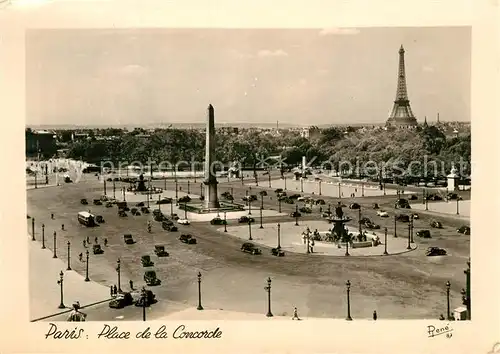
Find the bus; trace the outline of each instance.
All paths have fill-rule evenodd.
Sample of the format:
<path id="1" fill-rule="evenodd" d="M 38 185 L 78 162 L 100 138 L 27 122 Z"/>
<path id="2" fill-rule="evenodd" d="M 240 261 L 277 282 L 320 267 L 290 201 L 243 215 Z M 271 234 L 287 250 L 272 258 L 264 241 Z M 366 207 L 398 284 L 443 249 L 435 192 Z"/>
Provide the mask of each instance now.
<path id="1" fill-rule="evenodd" d="M 78 213 L 78 219 L 79 223 L 84 225 L 88 227 L 91 227 L 96 226 L 95 217 L 94 215 L 88 212 L 84 211 Z"/>

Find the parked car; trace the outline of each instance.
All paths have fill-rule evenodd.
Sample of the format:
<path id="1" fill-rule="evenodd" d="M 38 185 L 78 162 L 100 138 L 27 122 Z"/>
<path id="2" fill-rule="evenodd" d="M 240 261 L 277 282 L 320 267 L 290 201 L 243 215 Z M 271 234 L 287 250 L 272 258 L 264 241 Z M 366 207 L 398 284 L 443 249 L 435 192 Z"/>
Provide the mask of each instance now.
<path id="1" fill-rule="evenodd" d="M 434 201 L 438 201 L 443 200 L 443 199 L 440 195 L 434 194 L 430 194 L 426 196 L 426 200 Z"/>
<path id="2" fill-rule="evenodd" d="M 372 223 L 371 221 L 368 221 L 364 223 L 364 226 L 369 229 L 380 229 L 380 225 Z"/>
<path id="3" fill-rule="evenodd" d="M 180 218 L 177 213 L 173 213 L 172 215 L 171 213 L 171 218 L 176 221 L 180 219 Z"/>
<path id="4" fill-rule="evenodd" d="M 135 306 L 142 307 L 147 307 L 157 302 L 156 297 L 156 295 L 150 290 L 145 290 L 146 297 L 143 297 L 141 292 L 137 292 L 137 295 L 138 299 L 134 302 Z"/>
<path id="5" fill-rule="evenodd" d="M 383 210 L 379 210 L 378 212 L 377 210 L 377 215 L 381 217 L 389 217 L 389 216 L 388 212 L 387 212 Z"/>
<path id="6" fill-rule="evenodd" d="M 274 191 L 276 194 L 283 192 L 283 189 L 281 188 L 279 188 Z"/>
<path id="7" fill-rule="evenodd" d="M 279 256 L 280 257 L 285 256 L 285 252 L 278 248 L 272 248 L 271 250 L 271 254 L 275 256 Z"/>
<path id="8" fill-rule="evenodd" d="M 299 194 L 293 194 L 288 197 L 291 199 L 297 199 L 301 197 L 301 195 Z"/>
<path id="9" fill-rule="evenodd" d="M 319 205 L 324 205 L 326 204 L 324 200 L 322 199 L 318 199 L 317 201 L 316 199 L 316 204 Z"/>
<path id="10" fill-rule="evenodd" d="M 87 205 L 88 205 L 88 203 L 87 199 L 83 198 L 82 198 L 80 202 L 82 203 L 80 204 Z"/>
<path id="11" fill-rule="evenodd" d="M 165 228 L 167 226 L 172 226 L 174 225 L 173 221 L 172 221 L 165 217 L 163 222 L 162 223 L 162 227 Z"/>
<path id="12" fill-rule="evenodd" d="M 103 254 L 104 252 L 104 251 L 99 244 L 94 244 L 93 247 L 93 254 L 97 255 L 99 254 Z"/>
<path id="13" fill-rule="evenodd" d="M 149 255 L 143 255 L 141 258 L 141 263 L 143 267 L 149 267 L 154 265 L 154 263 Z"/>
<path id="14" fill-rule="evenodd" d="M 431 220 L 430 226 L 434 228 L 439 228 L 439 229 L 443 228 L 442 223 L 438 221 L 434 220 L 432 222 Z"/>
<path id="15" fill-rule="evenodd" d="M 419 230 L 418 232 L 417 230 L 416 236 L 423 238 L 431 238 L 431 234 L 429 230 Z"/>
<path id="16" fill-rule="evenodd" d="M 246 216 L 242 216 L 238 219 L 238 223 L 251 223 L 255 222 L 255 219 L 251 217 Z"/>
<path id="17" fill-rule="evenodd" d="M 150 212 L 150 211 L 148 207 L 143 206 L 142 208 L 141 206 L 141 212 L 144 214 L 149 214 Z"/>
<path id="18" fill-rule="evenodd" d="M 155 251 L 154 249 L 155 254 L 159 257 L 165 257 L 169 256 L 169 253 L 165 250 L 165 246 L 161 245 L 155 245 Z"/>
<path id="19" fill-rule="evenodd" d="M 395 208 L 401 208 L 410 209 L 411 207 L 407 199 L 401 198 L 395 204 Z"/>
<path id="20" fill-rule="evenodd" d="M 162 198 L 162 199 L 157 201 L 156 204 L 171 204 L 172 202 L 172 198 L 164 197 L 166 198 Z M 183 198 L 180 198 L 179 201 L 180 202 L 182 201 L 180 199 L 181 199 Z"/>
<path id="21" fill-rule="evenodd" d="M 419 197 L 415 194 L 412 194 L 408 196 L 409 200 L 417 200 L 418 198 Z"/>
<path id="22" fill-rule="evenodd" d="M 180 241 L 187 244 L 196 244 L 197 242 L 196 238 L 195 238 L 190 234 L 182 234 L 179 238 Z"/>
<path id="23" fill-rule="evenodd" d="M 426 251 L 426 256 L 436 256 L 445 255 L 447 254 L 446 250 L 441 248 L 435 247 L 429 247 Z"/>
<path id="24" fill-rule="evenodd" d="M 410 220 L 410 219 L 409 215 L 405 214 L 400 214 L 396 217 L 397 221 L 404 222 L 409 222 Z"/>
<path id="25" fill-rule="evenodd" d="M 134 244 L 135 242 L 131 234 L 125 234 L 124 237 L 124 242 L 127 244 Z"/>
<path id="26" fill-rule="evenodd" d="M 463 225 L 465 226 L 462 226 L 458 229 L 457 230 L 458 233 L 466 235 L 470 235 L 470 228 L 471 227 Z"/>
<path id="27" fill-rule="evenodd" d="M 259 255 L 261 254 L 261 250 L 254 245 L 254 244 L 249 242 L 245 242 L 241 247 L 241 251 L 249 253 L 253 255 Z"/>
<path id="28" fill-rule="evenodd" d="M 287 204 L 292 204 L 296 203 L 293 201 L 295 200 L 288 197 L 285 197 L 281 200 Z"/>
<path id="29" fill-rule="evenodd" d="M 98 223 L 105 223 L 105 220 L 102 215 L 98 215 L 95 217 L 95 221 Z"/>
<path id="30" fill-rule="evenodd" d="M 119 309 L 123 308 L 132 304 L 133 303 L 133 299 L 132 295 L 128 292 L 123 292 L 118 294 L 117 294 L 116 298 L 109 302 L 109 306 L 110 308 Z"/>
<path id="31" fill-rule="evenodd" d="M 301 217 L 301 213 L 299 212 L 293 211 L 295 212 L 293 212 L 289 214 L 291 218 L 292 217 Z"/>
<path id="32" fill-rule="evenodd" d="M 107 202 L 105 205 L 106 209 L 107 208 L 113 207 L 113 203 L 111 202 Z"/>
<path id="33" fill-rule="evenodd" d="M 301 211 L 299 212 L 306 213 L 312 213 L 312 209 L 308 207 L 303 207 L 299 209 Z"/>
<path id="34" fill-rule="evenodd" d="M 216 217 L 214 218 L 210 221 L 211 226 L 212 225 L 222 225 L 227 224 L 227 221 L 220 218 L 221 217 Z"/>
<path id="35" fill-rule="evenodd" d="M 166 231 L 170 232 L 174 232 L 178 231 L 178 230 L 177 226 L 173 225 L 167 225 L 163 223 L 162 224 L 162 228 Z"/>
<path id="36" fill-rule="evenodd" d="M 419 219 L 419 215 L 415 213 L 414 213 L 410 216 L 414 219 Z"/>
<path id="37" fill-rule="evenodd" d="M 353 203 L 349 205 L 349 209 L 360 209 L 361 205 L 360 207 L 360 204 L 356 203 Z"/>
<path id="38" fill-rule="evenodd" d="M 462 198 L 456 193 L 448 193 L 447 198 L 449 200 L 454 200 L 458 199 L 461 200 Z"/>
<path id="39" fill-rule="evenodd" d="M 372 205 L 373 209 L 379 209 L 379 207 L 378 203 L 373 203 Z"/>
<path id="40" fill-rule="evenodd" d="M 121 217 L 127 217 L 127 213 L 123 210 L 118 210 L 118 216 Z"/>
<path id="41" fill-rule="evenodd" d="M 145 206 L 144 202 L 138 202 L 136 205 L 136 207 L 144 207 Z"/>
<path id="42" fill-rule="evenodd" d="M 177 222 L 178 224 L 185 225 L 190 225 L 190 221 L 187 219 L 178 219 Z"/>
<path id="43" fill-rule="evenodd" d="M 102 205 L 102 201 L 99 199 L 94 199 L 93 202 L 94 205 Z"/>
<path id="44" fill-rule="evenodd" d="M 178 202 L 181 203 L 187 203 L 191 201 L 191 198 L 187 195 L 184 196 L 178 199 Z"/>
<path id="45" fill-rule="evenodd" d="M 159 285 L 161 284 L 161 280 L 157 278 L 156 273 L 154 270 L 150 270 L 146 271 L 143 278 L 146 283 L 147 286 L 154 286 Z"/>

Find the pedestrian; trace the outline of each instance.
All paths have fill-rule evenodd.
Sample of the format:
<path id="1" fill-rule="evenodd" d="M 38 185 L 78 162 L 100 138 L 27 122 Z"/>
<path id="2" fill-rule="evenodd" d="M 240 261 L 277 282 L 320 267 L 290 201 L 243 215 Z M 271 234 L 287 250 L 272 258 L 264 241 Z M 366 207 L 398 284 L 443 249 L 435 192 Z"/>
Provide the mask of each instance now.
<path id="1" fill-rule="evenodd" d="M 114 289 L 112 285 L 110 285 L 110 296 L 113 297 L 114 295 Z"/>
<path id="2" fill-rule="evenodd" d="M 117 287 L 115 284 L 113 287 L 114 295 L 116 296 L 118 292 Z"/>
<path id="3" fill-rule="evenodd" d="M 86 242 L 87 241 L 83 240 L 83 247 L 86 248 Z"/>
<path id="4" fill-rule="evenodd" d="M 108 242 L 107 238 L 104 238 L 104 246 L 107 246 Z"/>
<path id="5" fill-rule="evenodd" d="M 298 312 L 296 307 L 294 307 L 293 315 L 292 320 L 300 320 L 300 318 L 298 316 Z"/>
<path id="6" fill-rule="evenodd" d="M 377 313 L 375 309 L 373 312 L 373 320 L 377 320 Z"/>
<path id="7" fill-rule="evenodd" d="M 67 321 L 74 322 L 82 322 L 86 320 L 87 315 L 84 313 L 79 311 L 80 307 L 81 308 L 79 303 L 77 300 L 73 305 L 73 309 L 70 314 L 67 320 Z"/>
<path id="8" fill-rule="evenodd" d="M 129 283 L 131 290 L 134 290 L 133 283 L 133 281 L 131 280 L 129 280 Z"/>
<path id="9" fill-rule="evenodd" d="M 322 213 L 322 211 L 323 211 L 321 206 L 320 205 L 319 212 Z"/>
<path id="10" fill-rule="evenodd" d="M 355 192 L 357 193 L 357 188 L 355 188 Z"/>
<path id="11" fill-rule="evenodd" d="M 63 225 L 62 223 L 61 228 L 64 232 L 64 224 Z"/>
<path id="12" fill-rule="evenodd" d="M 98 238 L 96 235 L 95 240 L 95 244 L 98 244 Z"/>
<path id="13" fill-rule="evenodd" d="M 90 240 L 88 235 L 86 239 L 87 244 L 90 244 Z"/>
<path id="14" fill-rule="evenodd" d="M 311 244 L 310 246 L 310 253 L 314 253 L 313 251 L 313 247 Z"/>
<path id="15" fill-rule="evenodd" d="M 54 215 L 55 214 L 51 213 L 51 219 L 54 219 Z"/>
<path id="16" fill-rule="evenodd" d="M 83 262 L 83 255 L 81 252 L 79 255 L 79 261 L 82 262 Z"/>

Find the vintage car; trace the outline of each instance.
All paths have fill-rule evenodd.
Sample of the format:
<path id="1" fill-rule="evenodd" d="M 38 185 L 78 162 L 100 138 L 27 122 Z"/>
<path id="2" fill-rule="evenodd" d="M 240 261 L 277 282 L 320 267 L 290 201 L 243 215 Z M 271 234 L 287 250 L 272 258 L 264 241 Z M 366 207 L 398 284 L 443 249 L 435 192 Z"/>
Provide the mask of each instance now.
<path id="1" fill-rule="evenodd" d="M 137 215 L 135 214 L 139 211 L 138 210 L 137 208 L 131 208 L 130 211 L 132 215 Z"/>
<path id="2" fill-rule="evenodd" d="M 165 257 L 169 256 L 169 253 L 165 250 L 165 246 L 161 245 L 155 245 L 155 251 L 154 249 L 155 254 L 159 257 Z"/>
<path id="3" fill-rule="evenodd" d="M 102 201 L 99 199 L 94 199 L 93 202 L 94 205 L 102 205 Z"/>
<path id="4" fill-rule="evenodd" d="M 187 203 L 191 201 L 191 198 L 187 195 L 184 196 L 179 198 L 178 201 L 180 203 Z"/>
<path id="5" fill-rule="evenodd" d="M 471 227 L 463 225 L 465 226 L 462 226 L 458 229 L 457 230 L 458 233 L 466 235 L 470 235 L 470 228 Z"/>
<path id="6" fill-rule="evenodd" d="M 318 205 L 325 205 L 326 203 L 323 199 L 319 199 L 314 202 Z"/>
<path id="7" fill-rule="evenodd" d="M 396 218 L 397 221 L 404 222 L 409 222 L 410 220 L 410 219 L 409 215 L 405 214 L 399 214 Z"/>
<path id="8" fill-rule="evenodd" d="M 121 217 L 127 217 L 127 214 L 125 210 L 118 210 L 118 216 Z"/>
<path id="9" fill-rule="evenodd" d="M 197 242 L 196 238 L 195 238 L 190 234 L 182 234 L 179 238 L 180 241 L 187 244 L 196 244 Z"/>
<path id="10" fill-rule="evenodd" d="M 144 273 L 144 277 L 143 278 L 146 283 L 147 286 L 156 286 L 161 284 L 161 280 L 157 278 L 156 273 L 154 270 L 149 270 Z"/>
<path id="11" fill-rule="evenodd" d="M 99 244 L 94 244 L 93 247 L 93 254 L 97 255 L 99 254 L 103 254 L 104 252 L 104 251 Z"/>
<path id="12" fill-rule="evenodd" d="M 312 213 L 312 209 L 308 207 L 303 207 L 299 209 L 301 211 L 299 212 L 306 213 Z"/>
<path id="13" fill-rule="evenodd" d="M 419 230 L 418 232 L 417 230 L 416 236 L 423 238 L 431 238 L 431 234 L 429 230 Z"/>
<path id="14" fill-rule="evenodd" d="M 65 176 L 64 178 L 64 182 L 67 183 L 71 183 L 73 182 L 71 178 L 69 176 Z"/>
<path id="15" fill-rule="evenodd" d="M 116 202 L 116 204 L 118 208 L 118 209 L 122 209 L 127 211 L 128 209 L 128 205 L 126 201 L 119 201 L 121 202 Z"/>
<path id="16" fill-rule="evenodd" d="M 263 190 L 259 192 L 259 195 L 263 196 L 267 196 L 268 195 L 267 191 Z"/>
<path id="17" fill-rule="evenodd" d="M 366 228 L 371 229 L 380 229 L 380 225 L 376 224 L 375 224 L 372 222 L 368 220 L 369 221 L 365 221 L 363 224 Z"/>
<path id="18" fill-rule="evenodd" d="M 241 247 L 241 251 L 249 253 L 253 255 L 259 255 L 262 253 L 260 249 L 256 247 L 253 243 L 247 242 L 245 242 Z"/>
<path id="19" fill-rule="evenodd" d="M 419 197 L 415 194 L 412 194 L 408 196 L 409 200 L 417 200 L 418 198 Z"/>
<path id="20" fill-rule="evenodd" d="M 162 228 L 165 229 L 168 227 L 174 226 L 174 224 L 171 220 L 167 219 L 165 219 L 162 223 Z"/>
<path id="21" fill-rule="evenodd" d="M 190 225 L 190 221 L 187 219 L 177 219 L 177 223 L 183 225 Z"/>
<path id="22" fill-rule="evenodd" d="M 155 294 L 150 290 L 145 290 L 145 296 L 142 295 L 142 292 L 137 292 L 138 294 L 138 298 L 135 302 L 135 306 L 143 307 L 147 307 L 157 302 Z"/>
<path id="23" fill-rule="evenodd" d="M 154 265 L 154 263 L 155 262 L 151 261 L 151 257 L 148 255 L 143 255 L 141 258 L 141 263 L 143 267 L 149 267 Z"/>
<path id="24" fill-rule="evenodd" d="M 161 222 L 167 219 L 166 218 L 161 212 L 159 213 L 153 213 L 153 220 L 159 222 Z"/>
<path id="25" fill-rule="evenodd" d="M 285 256 L 285 252 L 283 251 L 279 248 L 272 248 L 271 250 L 271 254 L 275 256 L 279 256 L 280 257 Z"/>
<path id="26" fill-rule="evenodd" d="M 435 256 L 446 255 L 447 253 L 448 252 L 444 249 L 437 247 L 429 247 L 426 251 L 426 256 Z"/>
<path id="27" fill-rule="evenodd" d="M 171 204 L 172 202 L 172 198 L 165 197 L 160 200 L 155 203 L 157 204 Z M 179 201 L 180 203 L 180 198 Z"/>
<path id="28" fill-rule="evenodd" d="M 167 225 L 164 221 L 162 224 L 162 228 L 166 231 L 170 232 L 174 232 L 178 231 L 178 230 L 177 226 L 168 224 Z"/>
<path id="29" fill-rule="evenodd" d="M 379 207 L 378 203 L 373 203 L 372 205 L 373 209 L 379 209 Z"/>
<path id="30" fill-rule="evenodd" d="M 80 203 L 84 205 L 88 205 L 88 203 L 87 199 L 83 198 L 82 198 L 80 202 Z"/>
<path id="31" fill-rule="evenodd" d="M 238 219 L 238 223 L 251 223 L 255 222 L 255 219 L 251 217 L 246 216 L 242 216 Z"/>
<path id="32" fill-rule="evenodd" d="M 136 207 L 144 207 L 145 206 L 144 202 L 138 202 L 136 205 Z"/>
<path id="33" fill-rule="evenodd" d="M 149 214 L 150 212 L 148 207 L 142 206 L 141 209 L 140 209 L 143 214 Z"/>
<path id="34" fill-rule="evenodd" d="M 301 197 L 301 195 L 299 194 L 293 194 L 288 197 L 291 199 L 297 199 Z"/>
<path id="35" fill-rule="evenodd" d="M 356 203 L 353 203 L 349 205 L 349 209 L 359 209 L 361 208 L 360 204 Z"/>
<path id="36" fill-rule="evenodd" d="M 107 203 L 106 201 L 105 207 L 108 208 L 113 207 L 113 203 L 108 201 Z"/>
<path id="37" fill-rule="evenodd" d="M 395 208 L 411 209 L 411 207 L 407 199 L 401 198 L 402 199 L 398 199 L 398 200 L 395 204 Z"/>
<path id="38" fill-rule="evenodd" d="M 301 213 L 299 212 L 293 211 L 295 212 L 293 212 L 289 214 L 291 218 L 292 217 L 301 217 Z"/>
<path id="39" fill-rule="evenodd" d="M 133 304 L 133 298 L 130 292 L 123 292 L 118 294 L 117 295 L 113 300 L 109 302 L 109 307 L 111 308 L 120 309 Z"/>
<path id="40" fill-rule="evenodd" d="M 431 220 L 430 226 L 433 228 L 439 228 L 439 229 L 443 228 L 442 223 L 438 221 L 434 220 L 432 222 Z"/>
<path id="41" fill-rule="evenodd" d="M 283 191 L 283 189 L 281 188 L 279 188 L 274 191 L 276 194 L 284 192 Z"/>
<path id="42" fill-rule="evenodd" d="M 419 215 L 415 213 L 414 213 L 410 216 L 414 219 L 419 219 Z"/>
<path id="43" fill-rule="evenodd" d="M 95 221 L 98 223 L 105 223 L 105 220 L 102 215 L 98 215 L 95 217 Z"/>
<path id="44" fill-rule="evenodd" d="M 227 224 L 227 221 L 220 218 L 221 217 L 216 217 L 214 218 L 210 221 L 211 226 L 212 225 L 222 225 Z"/>
<path id="45" fill-rule="evenodd" d="M 125 234 L 124 237 L 124 242 L 127 244 L 134 244 L 135 242 L 131 234 Z"/>

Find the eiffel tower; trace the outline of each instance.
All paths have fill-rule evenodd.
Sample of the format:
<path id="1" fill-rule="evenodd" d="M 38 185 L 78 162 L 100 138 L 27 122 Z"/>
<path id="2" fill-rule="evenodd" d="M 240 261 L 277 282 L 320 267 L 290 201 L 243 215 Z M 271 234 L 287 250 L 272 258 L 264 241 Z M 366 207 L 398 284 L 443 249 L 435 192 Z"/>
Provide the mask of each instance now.
<path id="1" fill-rule="evenodd" d="M 405 72 L 405 65 L 404 56 L 405 50 L 401 44 L 399 51 L 399 66 L 398 75 L 397 92 L 392 111 L 386 123 L 387 126 L 409 127 L 417 126 L 417 121 L 411 109 L 408 97 Z"/>

